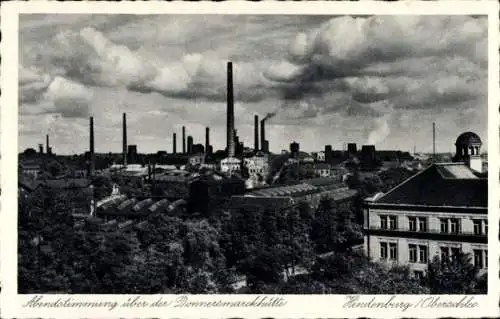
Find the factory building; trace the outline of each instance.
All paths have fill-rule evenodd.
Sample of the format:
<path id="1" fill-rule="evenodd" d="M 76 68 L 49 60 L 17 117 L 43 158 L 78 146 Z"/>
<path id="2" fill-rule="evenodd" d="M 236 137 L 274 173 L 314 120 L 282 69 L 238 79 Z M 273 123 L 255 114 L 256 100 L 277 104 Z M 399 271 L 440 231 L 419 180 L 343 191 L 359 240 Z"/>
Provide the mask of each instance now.
<path id="1" fill-rule="evenodd" d="M 376 168 L 377 166 L 377 162 L 375 146 L 373 145 L 363 145 L 361 151 L 360 157 L 361 167 L 364 170 L 372 170 Z"/>
<path id="2" fill-rule="evenodd" d="M 230 175 L 241 171 L 241 160 L 237 158 L 233 157 L 229 157 L 229 158 L 222 159 L 220 163 L 220 171 L 225 174 Z"/>
<path id="3" fill-rule="evenodd" d="M 319 204 L 321 199 L 326 197 L 334 200 L 339 207 L 349 208 L 352 204 L 357 192 L 348 188 L 344 184 L 329 178 L 317 178 L 313 179 L 305 180 L 293 185 L 265 187 L 249 191 L 243 195 L 238 195 L 232 196 L 230 205 L 231 209 L 236 209 L 254 207 L 260 207 L 267 209 L 273 208 L 278 209 L 291 207 L 297 205 L 301 202 L 307 202 L 311 207 L 316 208 Z"/>
<path id="4" fill-rule="evenodd" d="M 428 262 L 435 256 L 442 258 L 449 258 L 460 252 L 471 254 L 474 263 L 484 274 L 488 264 L 487 252 L 488 212 L 488 180 L 479 176 L 475 170 L 478 166 L 475 158 L 468 160 L 467 154 L 473 156 L 480 151 L 481 142 L 478 136 L 470 132 L 460 135 L 456 142 L 457 150 L 456 163 L 435 163 L 384 194 L 379 194 L 366 200 L 364 209 L 365 219 L 364 229 L 365 233 L 364 243 L 366 254 L 374 260 L 395 264 L 409 265 L 418 278 L 426 271 Z M 465 160 L 460 163 L 458 159 Z"/>

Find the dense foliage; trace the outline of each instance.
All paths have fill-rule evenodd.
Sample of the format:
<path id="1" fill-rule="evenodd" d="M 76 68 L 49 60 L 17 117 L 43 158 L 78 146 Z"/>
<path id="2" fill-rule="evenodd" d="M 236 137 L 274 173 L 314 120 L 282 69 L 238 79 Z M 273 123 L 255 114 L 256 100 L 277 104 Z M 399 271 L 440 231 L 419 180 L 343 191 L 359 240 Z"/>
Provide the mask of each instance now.
<path id="1" fill-rule="evenodd" d="M 78 192 L 52 190 L 39 187 L 35 192 L 19 199 L 19 232 L 18 285 L 20 293 L 52 292 L 57 293 L 246 293 L 425 293 L 429 292 L 442 293 L 449 290 L 475 292 L 485 289 L 485 282 L 475 283 L 476 269 L 470 269 L 460 263 L 447 268 L 441 264 L 431 265 L 431 272 L 425 283 L 411 279 L 409 269 L 402 267 L 391 268 L 370 261 L 353 248 L 362 241 L 361 230 L 353 210 L 340 208 L 330 199 L 323 199 L 317 209 L 311 208 L 307 203 L 281 210 L 265 207 L 258 209 L 254 207 L 243 208 L 230 213 L 222 209 L 214 210 L 208 215 L 183 219 L 161 213 L 151 213 L 145 221 L 123 228 L 103 227 L 102 222 L 94 218 L 77 221 L 70 212 L 80 212 L 69 204 L 83 201 Z M 108 187 L 107 181 L 101 181 L 95 187 Z M 465 287 L 455 287 L 460 280 Z M 453 276 L 457 272 L 466 277 Z"/>

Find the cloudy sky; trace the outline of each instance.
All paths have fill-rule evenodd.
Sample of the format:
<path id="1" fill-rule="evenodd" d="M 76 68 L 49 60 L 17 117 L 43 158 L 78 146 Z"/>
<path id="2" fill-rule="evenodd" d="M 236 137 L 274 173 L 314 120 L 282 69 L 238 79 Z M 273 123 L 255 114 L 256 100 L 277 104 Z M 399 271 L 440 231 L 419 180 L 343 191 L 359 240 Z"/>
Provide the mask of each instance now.
<path id="1" fill-rule="evenodd" d="M 193 15 L 21 15 L 20 20 L 19 82 L 20 122 L 19 151 L 43 143 L 45 134 L 50 134 L 54 151 L 60 154 L 81 153 L 88 149 L 88 116 L 95 116 L 96 152 L 121 151 L 121 112 L 127 112 L 129 144 L 137 144 L 140 152 L 172 151 L 172 132 L 180 136 L 180 126 L 185 125 L 196 142 L 203 142 L 205 126 L 211 126 L 211 139 L 216 149 L 225 147 L 226 61 L 233 60 L 235 95 L 235 115 L 238 134 L 246 145 L 253 146 L 253 115 L 277 112 L 266 128 L 271 150 L 278 152 L 295 139 L 305 151 L 320 150 L 327 143 L 340 150 L 345 142 L 375 143 L 378 149 L 397 149 L 427 152 L 432 151 L 432 121 L 437 123 L 437 151 L 453 151 L 455 138 L 463 131 L 475 131 L 487 143 L 487 19 L 467 16 L 374 16 L 370 17 Z"/>

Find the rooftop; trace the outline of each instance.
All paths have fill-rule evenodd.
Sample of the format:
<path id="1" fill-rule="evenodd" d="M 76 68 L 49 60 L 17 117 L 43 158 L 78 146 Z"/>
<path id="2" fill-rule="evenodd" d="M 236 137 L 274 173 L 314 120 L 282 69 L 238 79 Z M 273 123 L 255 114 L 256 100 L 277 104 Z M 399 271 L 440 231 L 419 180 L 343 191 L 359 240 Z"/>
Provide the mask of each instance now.
<path id="1" fill-rule="evenodd" d="M 473 174 L 469 167 L 462 163 L 446 163 L 432 165 L 398 185 L 385 194 L 373 200 L 374 204 L 408 205 L 427 206 L 466 207 L 487 208 L 488 198 L 488 182 L 486 178 L 480 178 Z"/>

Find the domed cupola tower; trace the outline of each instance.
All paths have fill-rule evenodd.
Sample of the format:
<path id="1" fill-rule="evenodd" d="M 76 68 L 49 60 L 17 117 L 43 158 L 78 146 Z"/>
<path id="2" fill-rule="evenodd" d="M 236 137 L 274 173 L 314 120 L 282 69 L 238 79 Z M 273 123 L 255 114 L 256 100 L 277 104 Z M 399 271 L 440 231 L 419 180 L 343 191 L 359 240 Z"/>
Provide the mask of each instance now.
<path id="1" fill-rule="evenodd" d="M 457 139 L 455 144 L 456 146 L 456 153 L 453 159 L 454 162 L 464 162 L 473 170 L 478 172 L 482 172 L 482 160 L 480 154 L 480 149 L 482 145 L 482 142 L 478 135 L 472 132 L 465 132 L 460 135 Z"/>

